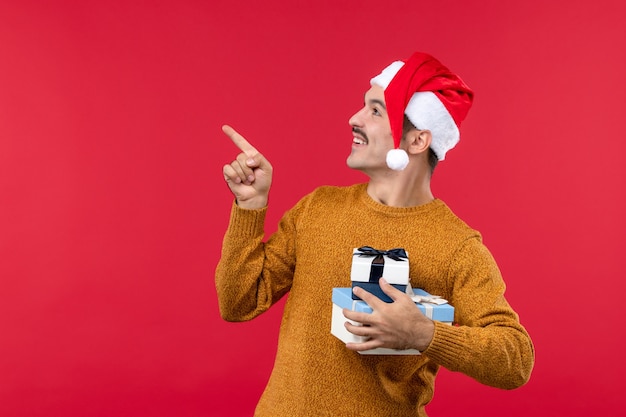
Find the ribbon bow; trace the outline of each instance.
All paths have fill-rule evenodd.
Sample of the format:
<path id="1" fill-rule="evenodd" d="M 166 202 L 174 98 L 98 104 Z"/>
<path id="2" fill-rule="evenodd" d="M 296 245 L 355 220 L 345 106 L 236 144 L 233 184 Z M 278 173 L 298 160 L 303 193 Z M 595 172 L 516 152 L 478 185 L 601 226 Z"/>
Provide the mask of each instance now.
<path id="1" fill-rule="evenodd" d="M 378 250 L 373 248 L 369 246 L 363 246 L 357 249 L 358 252 L 353 255 L 366 256 L 386 256 L 393 260 L 398 261 L 404 261 L 409 258 L 405 250 L 402 248 L 396 248 L 385 251 Z"/>
<path id="2" fill-rule="evenodd" d="M 424 294 L 416 294 L 412 287 L 409 285 L 406 290 L 406 292 L 412 299 L 416 303 L 421 304 L 427 308 L 426 304 L 430 304 L 441 305 L 446 304 L 449 302 L 438 295 Z M 424 292 L 422 289 L 420 292 Z"/>

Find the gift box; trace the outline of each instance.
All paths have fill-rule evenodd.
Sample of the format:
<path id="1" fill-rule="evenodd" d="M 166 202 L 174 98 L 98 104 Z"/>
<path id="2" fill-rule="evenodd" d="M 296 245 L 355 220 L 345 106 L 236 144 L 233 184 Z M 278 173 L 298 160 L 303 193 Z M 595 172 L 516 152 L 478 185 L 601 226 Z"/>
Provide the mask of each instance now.
<path id="1" fill-rule="evenodd" d="M 393 301 L 381 289 L 379 285 L 379 278 L 384 277 L 387 282 L 399 290 L 405 293 L 409 280 L 409 268 L 408 255 L 404 249 L 398 248 L 385 251 L 378 250 L 367 246 L 363 246 L 359 248 L 354 248 L 351 271 L 351 279 L 353 288 L 357 286 L 363 288 L 369 292 L 374 294 L 387 303 Z M 352 299 L 361 300 L 358 296 L 351 294 Z"/>
<path id="2" fill-rule="evenodd" d="M 362 343 L 368 340 L 367 338 L 350 333 L 345 327 L 344 323 L 348 321 L 355 325 L 361 325 L 348 319 L 343 315 L 343 309 L 346 308 L 353 311 L 371 313 L 372 309 L 368 304 L 361 300 L 355 300 L 351 298 L 352 288 L 333 288 L 332 297 L 332 310 L 331 333 L 333 335 L 345 343 Z M 409 292 L 416 303 L 416 307 L 429 318 L 448 324 L 452 324 L 454 317 L 454 308 L 445 301 L 439 297 L 431 295 L 422 289 L 410 289 Z M 378 348 L 358 352 L 362 354 L 393 355 L 419 355 L 420 351 L 413 349 L 399 350 L 384 348 Z"/>

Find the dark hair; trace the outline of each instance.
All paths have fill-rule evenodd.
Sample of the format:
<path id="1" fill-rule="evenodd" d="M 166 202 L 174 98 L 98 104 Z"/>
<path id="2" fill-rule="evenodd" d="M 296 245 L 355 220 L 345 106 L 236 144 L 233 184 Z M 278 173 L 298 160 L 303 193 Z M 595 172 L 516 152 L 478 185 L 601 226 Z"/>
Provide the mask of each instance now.
<path id="1" fill-rule="evenodd" d="M 431 175 L 432 175 L 438 163 L 438 158 L 430 146 L 428 152 L 428 162 L 430 167 Z M 404 116 L 403 131 L 403 138 L 410 130 L 415 129 L 419 130 L 406 116 Z"/>

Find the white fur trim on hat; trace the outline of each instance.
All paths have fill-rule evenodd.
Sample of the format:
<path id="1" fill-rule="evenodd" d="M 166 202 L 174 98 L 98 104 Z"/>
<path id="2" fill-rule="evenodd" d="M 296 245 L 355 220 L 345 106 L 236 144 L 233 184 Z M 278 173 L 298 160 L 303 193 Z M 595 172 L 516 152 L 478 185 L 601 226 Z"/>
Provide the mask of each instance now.
<path id="1" fill-rule="evenodd" d="M 395 61 L 387 67 L 378 75 L 370 80 L 371 85 L 375 84 L 385 89 L 386 89 L 389 84 L 394 77 L 402 66 L 404 66 L 404 62 L 400 61 Z"/>
<path id="2" fill-rule="evenodd" d="M 405 110 L 406 116 L 416 128 L 422 130 L 426 129 L 431 131 L 432 139 L 431 148 L 437 156 L 440 161 L 445 159 L 446 152 L 454 147 L 459 141 L 459 131 L 455 122 L 443 104 L 434 93 L 427 91 L 425 92 L 417 92 L 413 94 Z"/>
<path id="3" fill-rule="evenodd" d="M 405 110 L 405 114 L 414 126 L 421 130 L 430 130 L 432 135 L 431 148 L 440 161 L 445 159 L 446 152 L 454 147 L 459 141 L 460 136 L 458 128 L 454 120 L 443 104 L 434 93 L 426 91 L 427 92 L 417 92 L 413 94 Z M 401 61 L 395 61 L 387 67 L 378 75 L 370 80 L 371 85 L 377 85 L 385 89 L 400 69 L 405 63 Z"/>

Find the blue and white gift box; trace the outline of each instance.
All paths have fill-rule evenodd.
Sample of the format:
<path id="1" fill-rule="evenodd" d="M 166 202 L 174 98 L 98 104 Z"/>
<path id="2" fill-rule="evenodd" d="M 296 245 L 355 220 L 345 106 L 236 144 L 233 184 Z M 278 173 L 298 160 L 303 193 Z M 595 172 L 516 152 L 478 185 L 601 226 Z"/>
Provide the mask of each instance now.
<path id="1" fill-rule="evenodd" d="M 409 283 L 409 268 L 408 255 L 404 249 L 399 248 L 383 251 L 367 246 L 363 246 L 359 248 L 354 248 L 351 270 L 351 279 L 353 288 L 357 286 L 363 288 L 369 292 L 374 294 L 384 301 L 389 302 L 393 301 L 380 289 L 379 280 L 382 276 L 390 284 L 404 293 Z M 359 300 L 360 298 L 352 294 L 353 299 Z"/>
<path id="2" fill-rule="evenodd" d="M 349 288 L 333 288 L 332 297 L 332 311 L 331 334 L 335 336 L 345 343 L 362 343 L 368 340 L 367 338 L 350 333 L 345 327 L 344 323 L 348 321 L 355 325 L 361 325 L 359 323 L 349 320 L 343 315 L 343 309 L 346 308 L 353 311 L 371 313 L 372 309 L 369 305 L 362 300 L 353 300 L 351 294 L 353 289 Z M 434 296 L 421 289 L 413 289 L 409 287 L 407 292 L 416 303 L 417 308 L 430 319 L 442 322 L 448 324 L 452 324 L 454 317 L 454 308 L 443 299 L 437 296 Z M 399 350 L 384 348 L 378 348 L 358 352 L 362 354 L 393 355 L 419 355 L 420 351 L 413 349 Z"/>

